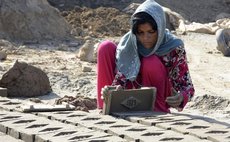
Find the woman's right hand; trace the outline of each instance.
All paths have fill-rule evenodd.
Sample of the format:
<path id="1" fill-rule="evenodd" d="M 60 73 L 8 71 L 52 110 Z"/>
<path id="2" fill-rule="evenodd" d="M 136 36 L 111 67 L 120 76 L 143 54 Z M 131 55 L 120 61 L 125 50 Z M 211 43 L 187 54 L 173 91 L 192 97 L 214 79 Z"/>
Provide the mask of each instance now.
<path id="1" fill-rule="evenodd" d="M 112 91 L 117 90 L 122 90 L 122 86 L 121 85 L 113 86 L 106 86 L 108 85 L 104 86 L 101 90 L 101 95 L 102 93 L 101 98 L 101 99 L 105 100 L 103 101 L 107 100 L 109 93 L 110 95 Z"/>

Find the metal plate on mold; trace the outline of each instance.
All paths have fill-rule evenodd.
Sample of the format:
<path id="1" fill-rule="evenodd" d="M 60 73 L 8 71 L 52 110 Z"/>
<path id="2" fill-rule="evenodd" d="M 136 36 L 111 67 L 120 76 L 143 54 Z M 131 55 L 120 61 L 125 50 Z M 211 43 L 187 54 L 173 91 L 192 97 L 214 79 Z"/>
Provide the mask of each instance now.
<path id="1" fill-rule="evenodd" d="M 152 111 L 154 108 L 156 92 L 156 88 L 152 87 L 146 87 L 144 88 L 139 89 L 135 89 L 112 91 L 111 93 L 108 97 L 104 103 L 103 114 L 110 114 L 120 112 L 129 112 L 148 111 Z"/>

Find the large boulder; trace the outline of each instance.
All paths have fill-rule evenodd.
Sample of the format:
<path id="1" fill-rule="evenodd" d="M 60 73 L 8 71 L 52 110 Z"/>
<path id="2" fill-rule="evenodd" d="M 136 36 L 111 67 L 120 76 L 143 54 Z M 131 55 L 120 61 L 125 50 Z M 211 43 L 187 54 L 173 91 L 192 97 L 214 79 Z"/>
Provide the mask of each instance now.
<path id="1" fill-rule="evenodd" d="M 214 22 L 210 23 L 204 24 L 193 22 L 187 25 L 185 25 L 186 31 L 189 32 L 203 33 L 208 34 L 215 34 L 216 32 L 219 28 L 219 26 L 215 23 Z"/>
<path id="2" fill-rule="evenodd" d="M 16 61 L 12 68 L 11 68 L 3 75 L 1 80 L 0 81 L 0 87 L 7 88 L 9 98 L 10 97 L 35 97 L 43 95 L 45 95 L 50 92 L 52 91 L 49 80 L 47 76 L 42 70 L 38 68 L 27 64 L 28 63 L 20 62 Z"/>
<path id="3" fill-rule="evenodd" d="M 56 40 L 58 41 L 63 40 L 63 41 L 70 37 L 70 28 L 68 24 L 62 16 L 60 15 L 58 10 L 50 6 L 47 0 L 0 0 L 1 5 L 0 14 L 0 38 L 9 39 L 14 41 L 23 42 L 38 42 L 52 40 Z"/>
<path id="4" fill-rule="evenodd" d="M 230 29 L 220 29 L 216 32 L 217 48 L 218 50 L 222 52 L 224 56 L 230 56 Z"/>

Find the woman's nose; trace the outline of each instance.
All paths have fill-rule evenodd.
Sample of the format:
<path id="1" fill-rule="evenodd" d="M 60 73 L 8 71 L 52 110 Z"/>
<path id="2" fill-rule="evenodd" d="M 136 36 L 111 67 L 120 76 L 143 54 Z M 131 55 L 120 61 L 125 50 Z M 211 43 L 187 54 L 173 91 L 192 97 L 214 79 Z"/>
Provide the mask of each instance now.
<path id="1" fill-rule="evenodd" d="M 145 41 L 146 40 L 150 38 L 152 36 L 148 33 L 145 33 L 144 36 Z"/>

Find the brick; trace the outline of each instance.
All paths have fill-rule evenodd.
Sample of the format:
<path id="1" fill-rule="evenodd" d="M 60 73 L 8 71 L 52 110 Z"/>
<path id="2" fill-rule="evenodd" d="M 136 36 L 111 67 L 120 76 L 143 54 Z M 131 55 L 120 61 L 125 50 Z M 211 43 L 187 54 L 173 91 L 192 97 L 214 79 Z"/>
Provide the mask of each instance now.
<path id="1" fill-rule="evenodd" d="M 207 139 L 212 141 L 215 142 L 229 142 L 230 140 L 230 134 L 229 133 L 227 134 L 221 134 L 213 136 L 208 136 L 208 138 Z"/>
<path id="2" fill-rule="evenodd" d="M 17 139 L 5 134 L 0 132 L 0 136 L 1 140 L 3 140 L 5 142 L 24 142 L 21 140 Z"/>

